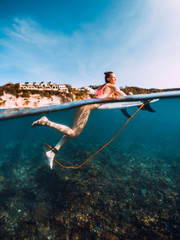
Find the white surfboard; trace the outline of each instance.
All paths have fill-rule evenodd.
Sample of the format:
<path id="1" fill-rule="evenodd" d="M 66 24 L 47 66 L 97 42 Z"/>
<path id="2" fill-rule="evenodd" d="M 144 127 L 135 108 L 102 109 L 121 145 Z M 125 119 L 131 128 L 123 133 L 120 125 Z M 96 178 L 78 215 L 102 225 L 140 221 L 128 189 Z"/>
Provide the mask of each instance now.
<path id="1" fill-rule="evenodd" d="M 142 101 L 137 101 L 133 102 L 123 102 L 111 103 L 107 103 L 103 104 L 98 107 L 98 110 L 102 110 L 115 109 L 129 108 L 130 107 L 140 106 L 142 105 Z M 153 103 L 159 100 L 160 99 L 156 99 L 149 101 L 149 103 Z"/>

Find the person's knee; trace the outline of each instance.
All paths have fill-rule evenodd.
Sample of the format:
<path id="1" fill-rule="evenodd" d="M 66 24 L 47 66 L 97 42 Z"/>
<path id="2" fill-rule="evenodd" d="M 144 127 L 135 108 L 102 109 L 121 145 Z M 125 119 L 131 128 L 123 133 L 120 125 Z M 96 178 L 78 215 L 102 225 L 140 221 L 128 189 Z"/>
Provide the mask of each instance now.
<path id="1" fill-rule="evenodd" d="M 73 130 L 70 131 L 69 130 L 66 134 L 66 137 L 69 138 L 74 139 L 78 137 L 79 135 L 77 131 Z"/>
<path id="2" fill-rule="evenodd" d="M 77 130 L 73 130 L 71 136 L 73 139 L 77 138 L 80 134 L 82 131 L 75 129 Z"/>
<path id="3" fill-rule="evenodd" d="M 74 133 L 71 135 L 71 138 L 75 139 L 81 134 Z"/>

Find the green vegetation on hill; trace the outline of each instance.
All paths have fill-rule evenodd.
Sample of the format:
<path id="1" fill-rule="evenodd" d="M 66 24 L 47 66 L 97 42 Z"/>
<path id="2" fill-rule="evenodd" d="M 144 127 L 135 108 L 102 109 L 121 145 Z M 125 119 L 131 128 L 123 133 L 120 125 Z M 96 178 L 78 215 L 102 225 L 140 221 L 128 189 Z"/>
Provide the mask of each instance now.
<path id="1" fill-rule="evenodd" d="M 120 89 L 123 91 L 127 94 L 129 94 L 131 92 L 134 94 L 144 94 L 156 92 L 160 92 L 164 90 L 162 90 L 153 88 L 152 89 L 148 89 L 136 87 L 128 87 Z"/>
<path id="2" fill-rule="evenodd" d="M 142 94 L 153 93 L 160 92 L 169 91 L 180 90 L 180 88 L 163 89 L 158 89 L 152 88 L 150 89 L 135 87 L 132 86 L 130 87 L 121 88 L 121 90 L 125 92 L 127 94 L 129 94 L 131 92 L 134 94 Z"/>
<path id="3" fill-rule="evenodd" d="M 66 85 L 68 89 L 69 92 L 61 91 L 62 92 L 50 90 L 30 90 L 20 89 L 20 85 L 18 83 L 16 84 L 7 84 L 3 86 L 0 87 L 0 95 L 1 97 L 4 93 L 9 94 L 11 94 L 17 97 L 17 98 L 20 97 L 29 98 L 31 95 L 38 94 L 42 97 L 45 97 L 50 98 L 53 96 L 59 96 L 65 98 L 63 99 L 70 98 L 72 101 L 77 100 L 82 100 L 82 99 L 90 97 L 90 98 L 94 96 L 93 95 L 88 93 L 89 92 L 85 89 L 74 89 L 68 84 Z"/>
<path id="4" fill-rule="evenodd" d="M 5 85 L 0 87 L 0 96 L 1 96 L 5 93 L 14 95 L 14 96 L 18 97 L 20 92 L 19 86 L 18 82 L 17 84 L 11 84 Z"/>

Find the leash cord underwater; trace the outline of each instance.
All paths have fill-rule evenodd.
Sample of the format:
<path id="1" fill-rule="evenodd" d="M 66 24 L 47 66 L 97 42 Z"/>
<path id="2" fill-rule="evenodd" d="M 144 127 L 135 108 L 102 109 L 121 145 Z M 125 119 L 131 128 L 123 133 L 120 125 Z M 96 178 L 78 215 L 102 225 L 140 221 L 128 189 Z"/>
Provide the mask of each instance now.
<path id="1" fill-rule="evenodd" d="M 127 124 L 140 110 L 145 104 L 143 103 L 139 108 L 126 122 L 120 130 L 113 138 L 97 151 L 87 159 L 81 164 L 80 165 L 75 167 L 76 166 L 65 166 L 61 164 L 61 163 L 54 159 L 54 161 L 62 167 L 62 168 L 77 169 L 81 168 L 84 164 L 96 155 L 103 149 L 113 141 L 122 131 Z M 46 153 L 47 151 L 45 147 L 46 144 L 51 150 L 51 151 L 56 152 L 57 150 L 53 147 L 46 143 L 43 144 L 43 146 Z"/>

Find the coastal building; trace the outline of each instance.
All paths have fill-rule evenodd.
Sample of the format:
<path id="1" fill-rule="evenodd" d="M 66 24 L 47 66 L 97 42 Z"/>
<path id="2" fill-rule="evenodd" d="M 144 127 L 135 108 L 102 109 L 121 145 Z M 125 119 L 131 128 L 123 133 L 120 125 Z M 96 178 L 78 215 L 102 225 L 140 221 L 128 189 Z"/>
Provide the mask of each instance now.
<path id="1" fill-rule="evenodd" d="M 33 83 L 35 84 L 24 83 L 20 83 L 20 89 L 29 90 L 46 90 L 53 91 L 68 92 L 68 89 L 66 85 L 64 84 L 57 84 L 45 83 L 43 82 L 39 84 Z"/>
<path id="2" fill-rule="evenodd" d="M 20 83 L 20 87 L 19 85 L 20 89 L 29 90 L 36 90 L 36 86 L 33 85 L 28 83 L 22 84 L 24 83 Z"/>

